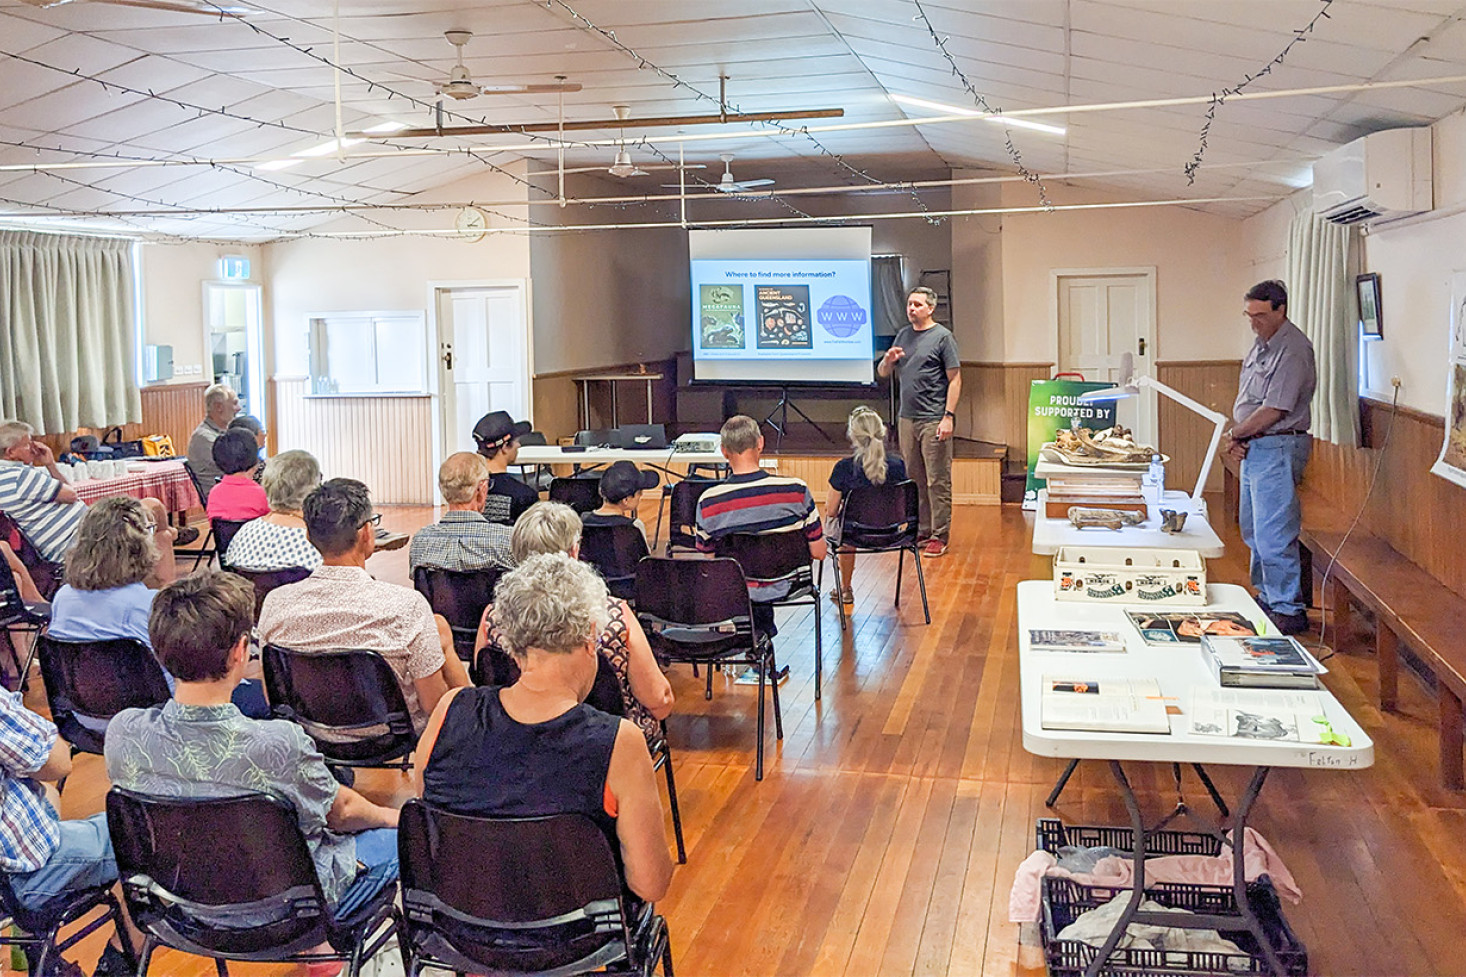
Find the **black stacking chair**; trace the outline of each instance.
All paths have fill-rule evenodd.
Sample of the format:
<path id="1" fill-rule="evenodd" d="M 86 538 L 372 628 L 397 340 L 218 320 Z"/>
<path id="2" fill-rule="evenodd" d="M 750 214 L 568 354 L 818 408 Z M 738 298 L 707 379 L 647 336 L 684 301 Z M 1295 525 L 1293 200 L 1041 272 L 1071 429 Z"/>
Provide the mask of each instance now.
<path id="1" fill-rule="evenodd" d="M 580 559 L 594 566 L 605 580 L 610 592 L 623 600 L 634 601 L 636 564 L 649 554 L 647 543 L 640 529 L 632 524 L 604 526 L 586 526 L 583 530 L 579 553 Z"/>
<path id="2" fill-rule="evenodd" d="M 126 638 L 89 641 L 64 641 L 44 633 L 38 640 L 38 654 L 52 718 L 60 733 L 71 745 L 73 752 L 103 754 L 104 730 L 93 730 L 82 724 L 81 718 L 106 722 L 123 709 L 152 707 L 165 703 L 171 696 L 161 667 L 150 649 L 138 639 Z"/>
<path id="3" fill-rule="evenodd" d="M 264 679 L 273 717 L 296 722 L 315 742 L 329 765 L 336 767 L 390 767 L 408 771 L 418 738 L 397 678 L 385 659 L 375 651 L 359 649 L 315 652 L 302 652 L 267 643 L 262 651 Z"/>
<path id="4" fill-rule="evenodd" d="M 43 975 L 52 974 L 63 953 L 109 923 L 117 930 L 124 953 L 132 965 L 136 962 L 124 930 L 120 906 L 109 883 L 62 893 L 35 909 L 26 908 L 17 899 L 8 875 L 0 873 L 0 940 L 0 946 L 22 946 L 32 974 Z M 59 929 L 82 921 L 95 910 L 102 910 L 101 915 L 92 918 L 57 943 Z"/>
<path id="5" fill-rule="evenodd" d="M 906 551 L 912 554 L 922 598 L 925 623 L 931 623 L 918 540 L 918 489 L 912 480 L 854 488 L 844 500 L 841 514 L 840 547 L 830 546 L 830 556 L 835 562 L 835 579 L 839 581 L 838 549 L 848 547 L 858 553 L 899 552 L 894 605 L 899 608 L 902 574 Z M 842 600 L 838 603 L 842 632 L 847 626 L 847 610 Z"/>
<path id="6" fill-rule="evenodd" d="M 225 960 L 306 963 L 340 960 L 347 962 L 346 974 L 351 977 L 399 931 L 400 918 L 394 905 L 398 885 L 391 883 L 338 918 L 327 904 L 294 808 L 286 802 L 258 793 L 219 799 L 187 799 L 151 796 L 113 788 L 106 797 L 107 820 L 129 914 L 146 936 L 137 973 L 146 976 L 153 952 L 159 945 L 214 959 L 220 975 L 227 975 Z M 330 953 L 311 952 L 324 942 L 332 948 Z"/>
<path id="7" fill-rule="evenodd" d="M 747 581 L 763 584 L 787 583 L 787 595 L 778 599 L 765 602 L 771 607 L 812 606 L 815 632 L 815 700 L 821 699 L 822 653 L 822 632 L 820 594 L 823 562 L 811 560 L 808 541 L 802 531 L 791 530 L 774 533 L 756 534 L 734 533 L 715 540 L 715 554 L 737 560 Z"/>
<path id="8" fill-rule="evenodd" d="M 610 429 L 587 429 L 578 431 L 574 436 L 574 444 L 578 446 L 590 447 L 609 446 L 615 445 L 617 441 L 616 431 Z"/>
<path id="9" fill-rule="evenodd" d="M 195 555 L 193 570 L 197 568 L 204 562 L 223 553 L 226 548 L 218 545 L 212 524 L 200 543 L 198 550 L 178 550 L 182 554 Z M 185 457 L 178 458 L 194 486 L 202 507 L 206 508 L 206 492 L 202 478 Z"/>
<path id="10" fill-rule="evenodd" d="M 716 480 L 690 477 L 674 483 L 671 490 L 668 520 L 668 535 L 665 554 L 672 557 L 674 546 L 689 550 L 696 549 L 695 527 L 698 499 L 711 486 L 717 484 Z"/>
<path id="11" fill-rule="evenodd" d="M 255 590 L 255 614 L 258 621 L 264 600 L 270 591 L 279 587 L 302 580 L 309 576 L 312 571 L 303 567 L 292 567 L 267 571 L 247 570 L 230 566 L 229 572 L 234 573 L 250 581 Z"/>
<path id="12" fill-rule="evenodd" d="M 8 562 L 0 558 L 0 642 L 10 653 L 16 665 L 18 677 L 18 689 L 23 691 L 27 688 L 29 673 L 36 654 L 38 636 L 49 622 L 52 608 L 49 603 L 29 603 L 21 598 L 19 586 Z M 23 657 L 16 645 L 14 636 L 18 633 L 29 634 L 29 642 Z"/>
<path id="13" fill-rule="evenodd" d="M 35 586 L 45 600 L 50 601 L 64 581 L 64 564 L 46 560 L 17 524 L 7 515 L 0 513 L 0 539 L 13 537 L 18 539 L 20 544 L 16 552 L 22 563 L 27 569 Z"/>
<path id="14" fill-rule="evenodd" d="M 244 525 L 251 520 L 238 520 L 210 519 L 210 534 L 215 545 L 215 549 L 221 569 L 229 569 L 226 562 L 226 555 L 233 538 Z"/>
<path id="15" fill-rule="evenodd" d="M 472 661 L 477 632 L 485 607 L 492 602 L 494 589 L 505 570 L 496 568 L 467 572 L 425 567 L 418 567 L 413 574 L 413 586 L 426 597 L 433 611 L 446 619 L 452 632 L 455 648 L 460 658 L 467 662 Z"/>
<path id="16" fill-rule="evenodd" d="M 599 475 L 589 474 L 581 474 L 573 477 L 557 477 L 552 480 L 548 494 L 549 499 L 570 505 L 579 514 L 590 512 L 599 507 L 602 501 L 599 492 Z"/>
<path id="17" fill-rule="evenodd" d="M 765 684 L 772 685 L 773 708 L 777 738 L 782 740 L 782 720 L 773 642 L 765 635 L 754 631 L 746 581 L 737 561 L 731 559 L 689 560 L 649 557 L 638 564 L 636 580 L 636 613 L 654 652 L 666 660 L 686 662 L 711 668 L 717 665 L 749 665 L 758 670 L 756 780 L 763 779 Z"/>
<path id="18" fill-rule="evenodd" d="M 453 814 L 413 798 L 403 807 L 398 831 L 404 916 L 402 939 L 408 977 L 415 977 L 427 966 L 464 973 L 536 974 L 563 977 L 594 972 L 650 977 L 659 962 L 666 977 L 674 975 L 666 923 L 651 904 L 637 903 L 627 894 L 609 840 L 596 824 L 584 815 L 568 814 L 537 818 L 484 818 Z"/>
<path id="19" fill-rule="evenodd" d="M 516 464 L 512 468 L 517 469 L 517 473 L 521 481 L 538 491 L 545 491 L 551 478 L 547 466 L 536 464 Z M 520 447 L 533 446 L 544 446 L 548 443 L 545 435 L 538 431 L 532 431 L 517 439 Z"/>

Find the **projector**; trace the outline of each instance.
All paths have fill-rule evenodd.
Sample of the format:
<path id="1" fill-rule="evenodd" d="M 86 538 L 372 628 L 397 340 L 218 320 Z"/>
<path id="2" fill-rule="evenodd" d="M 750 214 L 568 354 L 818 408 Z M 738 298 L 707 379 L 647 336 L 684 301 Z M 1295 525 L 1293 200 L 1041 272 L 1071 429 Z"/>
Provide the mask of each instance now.
<path id="1" fill-rule="evenodd" d="M 721 448 L 721 436 L 717 433 L 690 433 L 682 435 L 675 439 L 673 446 L 674 452 L 702 453 L 711 452 L 718 452 Z"/>

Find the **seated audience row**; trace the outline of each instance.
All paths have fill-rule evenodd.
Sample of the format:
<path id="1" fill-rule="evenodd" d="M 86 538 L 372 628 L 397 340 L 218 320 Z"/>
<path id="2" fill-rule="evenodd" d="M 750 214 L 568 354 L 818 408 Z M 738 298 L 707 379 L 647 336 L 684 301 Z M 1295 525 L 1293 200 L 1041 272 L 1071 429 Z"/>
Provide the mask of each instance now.
<path id="1" fill-rule="evenodd" d="M 210 520 L 246 521 L 266 515 L 271 510 L 266 493 L 252 475 L 258 466 L 259 447 L 255 435 L 246 429 L 231 427 L 213 441 L 212 454 L 215 463 L 222 473 L 222 477 L 209 493 L 205 510 Z"/>
<path id="2" fill-rule="evenodd" d="M 303 515 L 304 499 L 321 484 L 321 471 L 315 458 L 304 450 L 289 450 L 273 456 L 265 464 L 262 485 L 269 509 L 268 513 L 247 523 L 235 535 L 223 559 L 228 566 L 253 571 L 269 571 L 297 567 L 313 569 L 321 565 L 321 554 L 310 542 Z"/>

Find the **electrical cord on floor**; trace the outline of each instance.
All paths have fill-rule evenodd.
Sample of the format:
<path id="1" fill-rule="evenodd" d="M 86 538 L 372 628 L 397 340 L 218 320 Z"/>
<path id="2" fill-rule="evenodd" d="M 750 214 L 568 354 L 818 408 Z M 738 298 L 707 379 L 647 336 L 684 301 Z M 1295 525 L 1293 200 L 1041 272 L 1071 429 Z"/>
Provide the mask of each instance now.
<path id="1" fill-rule="evenodd" d="M 1361 520 L 1375 487 L 1391 437 L 1396 418 L 1399 393 L 1399 385 L 1396 381 L 1392 397 L 1390 420 L 1383 437 L 1369 485 L 1356 514 L 1337 547 L 1325 570 L 1319 585 L 1320 595 L 1326 595 L 1329 576 L 1350 536 Z M 1328 609 L 1325 605 L 1321 610 L 1321 622 L 1318 642 L 1314 649 L 1317 660 L 1323 662 L 1334 656 L 1337 651 L 1331 650 L 1326 654 L 1316 654 L 1324 649 L 1328 623 Z"/>

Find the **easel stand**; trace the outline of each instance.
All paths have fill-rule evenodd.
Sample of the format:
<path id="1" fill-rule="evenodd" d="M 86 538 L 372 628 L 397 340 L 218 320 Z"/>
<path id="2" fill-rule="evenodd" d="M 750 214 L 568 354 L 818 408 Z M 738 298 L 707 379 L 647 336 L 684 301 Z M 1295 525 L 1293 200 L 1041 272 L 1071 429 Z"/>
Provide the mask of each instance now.
<path id="1" fill-rule="evenodd" d="M 779 434 L 774 447 L 776 454 L 781 448 L 788 423 L 788 414 L 791 409 L 804 421 L 811 426 L 827 441 L 833 444 L 837 443 L 790 398 L 788 386 L 784 386 L 780 388 L 780 398 L 762 422 L 770 427 Z M 777 416 L 780 418 L 777 422 L 773 419 Z"/>

